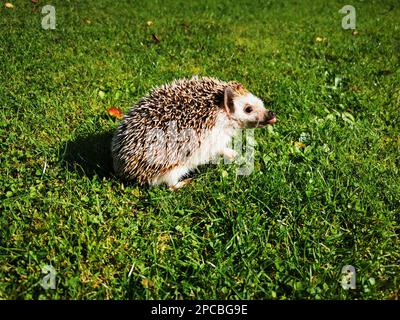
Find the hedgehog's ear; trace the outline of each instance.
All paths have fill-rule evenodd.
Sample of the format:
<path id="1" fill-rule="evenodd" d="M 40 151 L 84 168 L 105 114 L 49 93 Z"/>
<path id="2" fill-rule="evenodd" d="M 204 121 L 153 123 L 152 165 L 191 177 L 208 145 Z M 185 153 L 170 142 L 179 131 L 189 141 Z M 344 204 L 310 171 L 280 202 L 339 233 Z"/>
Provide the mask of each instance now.
<path id="1" fill-rule="evenodd" d="M 231 86 L 227 86 L 224 92 L 224 105 L 225 111 L 229 114 L 235 113 L 234 112 L 234 103 L 233 101 L 236 94 L 232 88 Z"/>

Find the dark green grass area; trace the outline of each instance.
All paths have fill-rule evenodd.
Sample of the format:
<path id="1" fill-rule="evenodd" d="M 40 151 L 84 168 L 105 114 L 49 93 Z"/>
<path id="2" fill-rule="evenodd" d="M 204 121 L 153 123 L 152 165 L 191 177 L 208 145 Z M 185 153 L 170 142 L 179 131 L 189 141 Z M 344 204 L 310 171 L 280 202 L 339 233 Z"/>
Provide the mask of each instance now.
<path id="1" fill-rule="evenodd" d="M 56 11 L 56 30 L 42 30 L 41 25 L 43 0 L 35 5 L 29 1 L 15 0 L 13 9 L 0 7 L 0 299 L 309 299 L 398 299 L 400 284 L 399 220 L 400 216 L 400 70 L 400 6 L 398 1 L 275 1 L 53 1 Z M 241 82 L 278 114 L 278 124 L 272 128 L 255 130 L 256 146 L 253 172 L 246 176 L 236 176 L 237 165 L 218 164 L 200 168 L 192 184 L 173 193 L 163 186 L 152 188 L 123 183 L 112 174 L 109 150 L 111 136 L 118 123 L 104 111 L 113 105 L 125 111 L 154 86 L 193 74 L 212 76 Z M 356 7 L 356 34 L 341 28 L 342 15 L 339 11 L 345 3 Z M 356 290 L 343 290 L 341 284 L 341 270 L 344 265 L 353 265 L 356 271 Z M 44 290 L 40 285 L 44 265 L 52 265 L 56 271 L 57 289 Z"/>

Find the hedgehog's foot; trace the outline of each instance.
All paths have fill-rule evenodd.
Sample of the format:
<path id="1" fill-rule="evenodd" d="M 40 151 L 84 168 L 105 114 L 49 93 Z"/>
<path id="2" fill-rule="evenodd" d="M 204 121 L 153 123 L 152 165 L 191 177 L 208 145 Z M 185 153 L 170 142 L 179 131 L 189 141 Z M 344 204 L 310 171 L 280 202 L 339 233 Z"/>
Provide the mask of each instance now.
<path id="1" fill-rule="evenodd" d="M 183 184 L 184 181 L 180 182 L 180 181 L 190 170 L 189 168 L 182 166 L 178 166 L 160 175 L 155 177 L 151 182 L 152 185 L 167 184 L 171 190 L 174 190 L 186 184 Z"/>
<path id="2" fill-rule="evenodd" d="M 193 178 L 189 178 L 172 185 L 170 185 L 169 188 L 171 191 L 174 191 L 181 188 L 186 185 L 190 183 L 191 183 L 192 179 Z"/>
<path id="3" fill-rule="evenodd" d="M 232 160 L 238 156 L 238 153 L 234 150 L 229 148 L 225 148 L 222 150 L 222 154 L 227 158 L 230 160 Z"/>

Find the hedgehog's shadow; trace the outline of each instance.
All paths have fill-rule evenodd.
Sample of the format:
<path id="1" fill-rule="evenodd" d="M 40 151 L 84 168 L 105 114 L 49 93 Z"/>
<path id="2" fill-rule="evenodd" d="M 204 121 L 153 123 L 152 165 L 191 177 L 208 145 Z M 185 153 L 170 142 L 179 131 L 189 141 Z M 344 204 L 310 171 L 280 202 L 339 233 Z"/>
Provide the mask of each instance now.
<path id="1" fill-rule="evenodd" d="M 63 162 L 69 171 L 76 172 L 89 177 L 97 176 L 101 178 L 106 177 L 112 177 L 114 174 L 112 163 L 111 148 L 111 144 L 113 132 L 112 130 L 105 132 L 83 136 L 79 136 L 68 142 L 63 147 L 63 152 L 61 157 Z"/>

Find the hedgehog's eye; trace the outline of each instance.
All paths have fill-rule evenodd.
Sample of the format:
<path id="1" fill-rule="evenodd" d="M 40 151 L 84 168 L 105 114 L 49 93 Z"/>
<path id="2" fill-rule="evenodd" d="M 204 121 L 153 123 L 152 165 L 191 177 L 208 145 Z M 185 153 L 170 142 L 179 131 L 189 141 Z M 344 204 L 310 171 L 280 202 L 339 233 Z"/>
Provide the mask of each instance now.
<path id="1" fill-rule="evenodd" d="M 249 112 L 250 114 L 253 110 L 252 106 L 246 106 L 244 110 L 245 112 L 249 114 Z"/>

